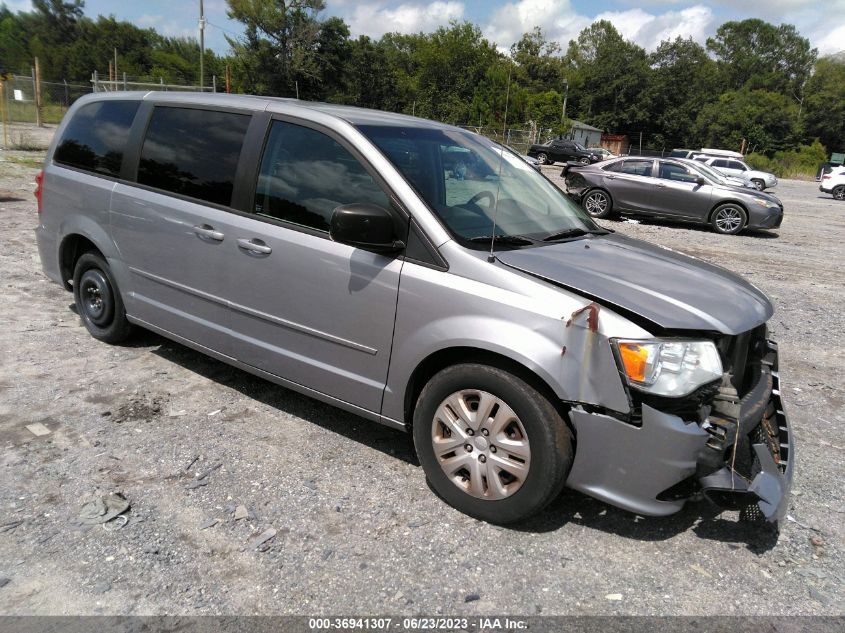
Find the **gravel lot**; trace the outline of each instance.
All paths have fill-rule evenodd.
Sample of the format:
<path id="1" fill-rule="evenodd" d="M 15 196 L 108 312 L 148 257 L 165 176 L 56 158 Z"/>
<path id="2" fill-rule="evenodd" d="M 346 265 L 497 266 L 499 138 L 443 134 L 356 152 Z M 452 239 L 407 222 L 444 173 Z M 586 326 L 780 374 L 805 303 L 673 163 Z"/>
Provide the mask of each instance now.
<path id="1" fill-rule="evenodd" d="M 845 569 L 845 384 L 842 358 L 845 353 L 845 205 L 819 193 L 816 183 L 785 181 L 775 191 L 785 202 L 786 218 L 781 230 L 730 237 L 680 225 L 610 221 L 608 227 L 723 265 L 747 277 L 771 296 L 777 307 L 771 325 L 780 344 L 785 395 L 797 439 L 798 462 L 790 517 L 778 534 L 737 523 L 736 512 L 718 513 L 705 502 L 691 503 L 677 516 L 644 519 L 567 490 L 539 517 L 515 529 L 498 528 L 465 517 L 440 502 L 428 488 L 408 436 L 362 420 L 263 381 L 152 334 L 141 332 L 127 345 L 111 347 L 89 337 L 72 308 L 72 296 L 42 276 L 32 229 L 37 225 L 32 181 L 44 153 L 0 151 L 0 598 L 0 614 L 696 614 L 843 614 Z M 117 491 L 132 503 L 127 526 L 115 531 L 78 524 L 83 503 Z M 25 426 L 41 422 L 50 432 L 37 437 Z M 259 545 L 259 535 L 272 528 L 276 535 Z"/>

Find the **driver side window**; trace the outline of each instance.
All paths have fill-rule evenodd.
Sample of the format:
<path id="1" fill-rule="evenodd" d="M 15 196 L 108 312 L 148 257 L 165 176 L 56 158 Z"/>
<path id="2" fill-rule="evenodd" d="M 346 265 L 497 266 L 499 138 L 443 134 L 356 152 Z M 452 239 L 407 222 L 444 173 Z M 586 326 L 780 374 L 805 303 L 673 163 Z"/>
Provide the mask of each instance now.
<path id="1" fill-rule="evenodd" d="M 321 231 L 328 231 L 332 214 L 336 207 L 350 203 L 370 203 L 389 208 L 389 199 L 361 164 L 348 150 L 326 134 L 310 128 L 282 121 L 274 121 L 263 154 L 254 203 L 253 211 L 256 215 L 285 221 Z"/>

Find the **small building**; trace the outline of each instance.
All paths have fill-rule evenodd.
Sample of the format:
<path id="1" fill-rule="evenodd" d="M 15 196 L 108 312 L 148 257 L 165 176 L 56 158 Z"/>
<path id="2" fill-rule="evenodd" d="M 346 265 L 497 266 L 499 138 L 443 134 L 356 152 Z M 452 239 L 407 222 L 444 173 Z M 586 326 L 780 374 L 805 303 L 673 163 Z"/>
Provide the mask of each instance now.
<path id="1" fill-rule="evenodd" d="M 579 121 L 573 120 L 569 135 L 571 139 L 582 144 L 584 147 L 594 147 L 600 144 L 602 137 L 602 130 Z"/>
<path id="2" fill-rule="evenodd" d="M 614 154 L 619 156 L 628 154 L 629 145 L 629 141 L 627 136 L 623 134 L 602 134 L 600 142 L 602 147 L 610 151 Z"/>

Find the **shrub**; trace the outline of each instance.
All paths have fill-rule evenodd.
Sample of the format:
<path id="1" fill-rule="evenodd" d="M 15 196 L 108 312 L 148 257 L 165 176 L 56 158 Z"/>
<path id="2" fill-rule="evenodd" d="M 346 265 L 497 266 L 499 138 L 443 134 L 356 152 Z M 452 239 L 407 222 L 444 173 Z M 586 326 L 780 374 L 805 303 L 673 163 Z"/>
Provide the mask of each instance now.
<path id="1" fill-rule="evenodd" d="M 751 168 L 773 173 L 780 178 L 814 178 L 817 172 L 819 164 L 827 161 L 827 151 L 817 138 L 812 144 L 799 146 L 796 150 L 775 152 L 771 158 L 761 154 L 753 153 L 746 156 L 746 161 Z"/>

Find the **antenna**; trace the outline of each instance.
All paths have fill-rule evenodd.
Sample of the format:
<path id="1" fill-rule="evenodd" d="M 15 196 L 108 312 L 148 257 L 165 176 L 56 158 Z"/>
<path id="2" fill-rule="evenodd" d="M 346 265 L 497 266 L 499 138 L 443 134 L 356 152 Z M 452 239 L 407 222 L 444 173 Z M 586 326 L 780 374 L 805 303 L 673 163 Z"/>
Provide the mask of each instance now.
<path id="1" fill-rule="evenodd" d="M 488 262 L 495 262 L 494 249 L 496 224 L 501 182 L 501 176 L 505 146 L 506 131 L 509 100 L 509 89 L 510 85 L 512 68 L 509 60 L 508 64 L 509 68 L 506 92 L 506 103 L 504 115 L 503 130 L 503 135 L 500 154 L 500 158 L 498 170 L 497 185 L 493 217 L 493 226 L 491 236 L 490 252 L 488 256 Z"/>

